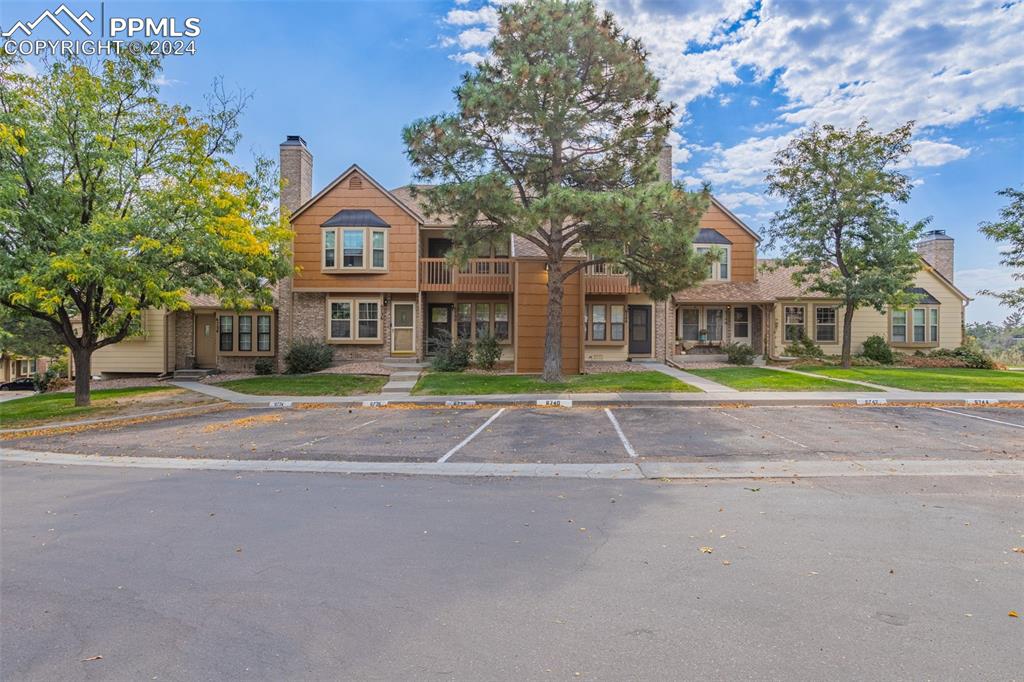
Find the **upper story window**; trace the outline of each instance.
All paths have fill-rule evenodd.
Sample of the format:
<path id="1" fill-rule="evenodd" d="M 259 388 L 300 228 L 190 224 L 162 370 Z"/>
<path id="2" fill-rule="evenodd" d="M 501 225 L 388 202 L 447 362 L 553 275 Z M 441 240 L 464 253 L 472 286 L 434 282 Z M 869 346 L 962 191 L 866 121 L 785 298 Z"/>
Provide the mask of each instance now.
<path id="1" fill-rule="evenodd" d="M 722 245 L 695 245 L 695 250 L 698 255 L 703 255 L 709 253 L 713 250 L 718 250 L 719 254 L 717 263 L 713 262 L 708 265 L 707 279 L 713 281 L 729 281 L 730 277 L 730 265 L 731 247 Z"/>
<path id="2" fill-rule="evenodd" d="M 386 271 L 388 262 L 388 233 L 390 226 L 372 211 L 364 209 L 343 209 L 321 225 L 321 258 L 322 269 L 334 271 Z"/>
<path id="3" fill-rule="evenodd" d="M 388 230 L 362 227 L 324 228 L 322 232 L 322 268 L 326 270 L 345 271 L 387 271 Z M 341 253 L 337 254 L 339 243 Z"/>

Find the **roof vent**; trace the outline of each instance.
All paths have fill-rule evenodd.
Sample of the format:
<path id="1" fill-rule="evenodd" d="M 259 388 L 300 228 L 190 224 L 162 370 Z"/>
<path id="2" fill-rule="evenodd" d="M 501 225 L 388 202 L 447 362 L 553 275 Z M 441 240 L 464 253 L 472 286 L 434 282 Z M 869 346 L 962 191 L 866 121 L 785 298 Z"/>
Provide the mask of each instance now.
<path id="1" fill-rule="evenodd" d="M 361 176 L 357 175 L 353 175 L 349 182 L 349 189 L 362 189 L 363 185 Z"/>

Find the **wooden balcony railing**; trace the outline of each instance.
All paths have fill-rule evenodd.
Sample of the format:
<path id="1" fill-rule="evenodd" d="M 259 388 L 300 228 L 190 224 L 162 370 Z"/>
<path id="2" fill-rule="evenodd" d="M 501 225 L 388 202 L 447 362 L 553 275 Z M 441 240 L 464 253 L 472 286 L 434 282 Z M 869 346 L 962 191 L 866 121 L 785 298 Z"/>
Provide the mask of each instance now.
<path id="1" fill-rule="evenodd" d="M 463 267 L 454 267 L 444 258 L 420 258 L 420 286 L 423 291 L 446 291 L 492 293 L 506 293 L 513 292 L 512 265 L 508 258 L 488 258 L 470 259 Z"/>
<path id="2" fill-rule="evenodd" d="M 584 273 L 585 292 L 591 294 L 605 294 L 640 293 L 640 286 L 630 283 L 629 277 L 624 271 L 617 267 L 609 265 L 588 266 Z"/>

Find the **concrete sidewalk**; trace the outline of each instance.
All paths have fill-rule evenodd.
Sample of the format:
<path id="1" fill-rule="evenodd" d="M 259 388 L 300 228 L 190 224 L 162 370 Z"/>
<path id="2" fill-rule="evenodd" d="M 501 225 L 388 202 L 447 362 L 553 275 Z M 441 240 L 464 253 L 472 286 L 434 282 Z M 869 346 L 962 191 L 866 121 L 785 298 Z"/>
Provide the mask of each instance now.
<path id="1" fill-rule="evenodd" d="M 276 403 L 307 404 L 329 404 L 343 406 L 383 406 L 389 403 L 437 407 L 452 403 L 484 405 L 537 405 L 539 401 L 569 400 L 574 405 L 598 407 L 608 406 L 649 405 L 702 406 L 730 404 L 771 405 L 819 405 L 894 404 L 997 402 L 1024 403 L 1024 393 L 998 392 L 914 392 L 895 389 L 888 392 L 778 391 L 739 392 L 733 389 L 725 390 L 716 389 L 701 393 L 660 393 L 656 392 L 634 393 L 570 393 L 410 396 L 393 399 L 383 394 L 343 396 L 268 396 L 243 394 L 212 384 L 184 382 L 169 382 L 176 386 L 236 404 L 270 406 Z"/>
<path id="2" fill-rule="evenodd" d="M 772 461 L 758 460 L 702 463 L 660 462 L 585 463 L 369 462 L 298 460 L 254 460 L 86 455 L 4 448 L 0 448 L 0 462 L 11 463 L 186 470 L 218 470 L 223 471 L 417 475 L 464 477 L 506 477 L 592 479 L 765 479 L 906 476 L 1024 476 L 1024 460 L 982 460 L 872 459 L 841 461 Z"/>

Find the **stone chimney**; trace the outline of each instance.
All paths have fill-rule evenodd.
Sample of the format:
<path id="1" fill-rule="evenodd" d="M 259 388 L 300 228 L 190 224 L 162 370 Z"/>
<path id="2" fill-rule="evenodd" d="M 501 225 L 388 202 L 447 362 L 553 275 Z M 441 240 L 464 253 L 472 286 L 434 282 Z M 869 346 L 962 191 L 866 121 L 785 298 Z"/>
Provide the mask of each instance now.
<path id="1" fill-rule="evenodd" d="M 917 252 L 938 272 L 951 282 L 954 278 L 954 239 L 946 234 L 945 230 L 936 229 L 925 232 L 916 245 Z"/>
<path id="2" fill-rule="evenodd" d="M 313 158 L 307 147 L 306 143 L 300 135 L 288 135 L 285 141 L 280 146 L 280 170 L 282 179 L 286 181 L 281 193 L 280 202 L 282 210 L 293 212 L 308 200 L 312 194 L 312 178 Z"/>
<path id="3" fill-rule="evenodd" d="M 672 183 L 672 146 L 668 144 L 664 144 L 661 150 L 658 161 L 658 173 L 660 181 Z"/>

